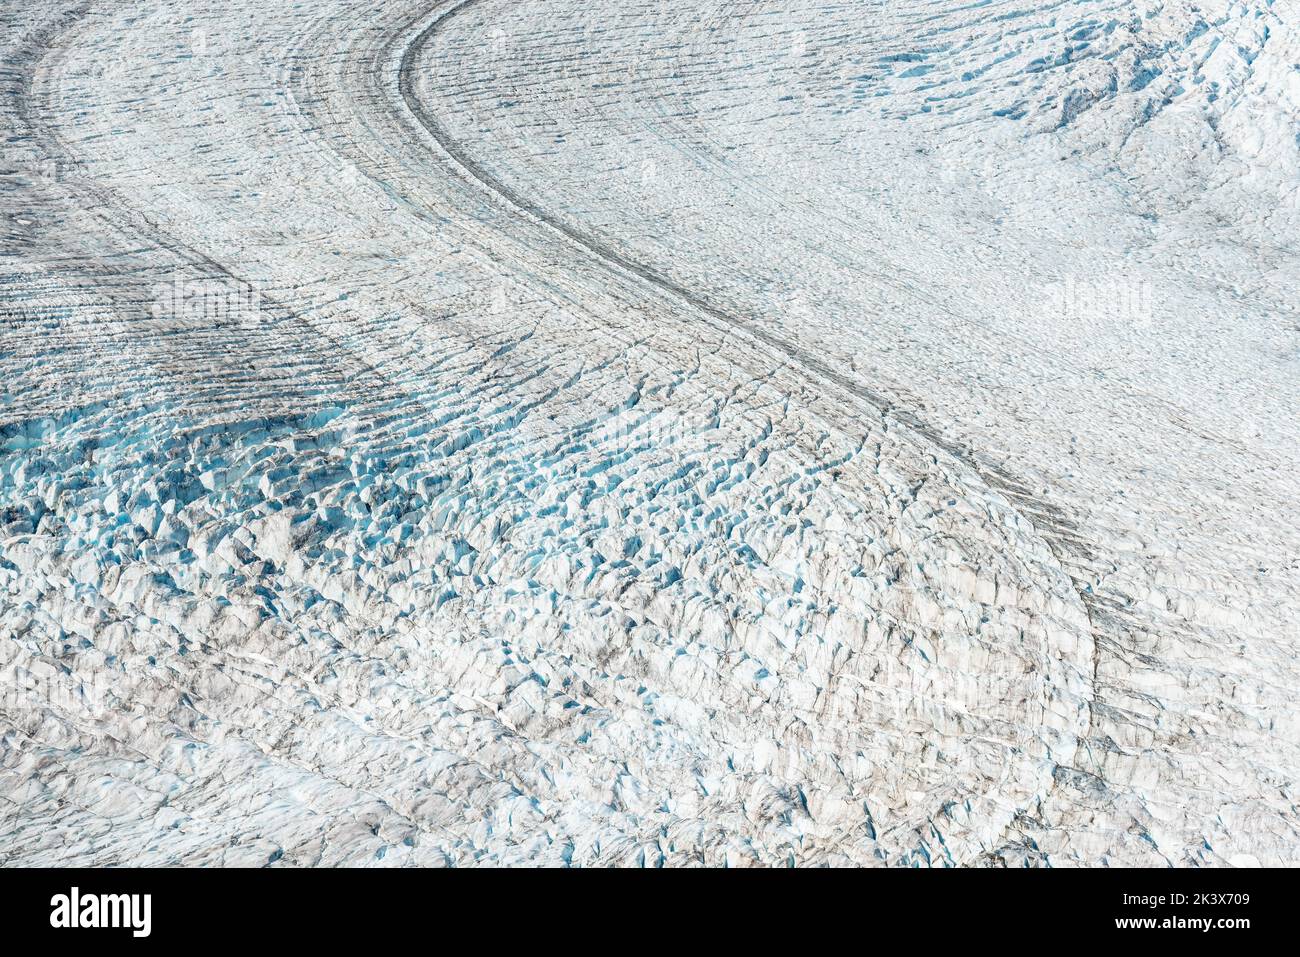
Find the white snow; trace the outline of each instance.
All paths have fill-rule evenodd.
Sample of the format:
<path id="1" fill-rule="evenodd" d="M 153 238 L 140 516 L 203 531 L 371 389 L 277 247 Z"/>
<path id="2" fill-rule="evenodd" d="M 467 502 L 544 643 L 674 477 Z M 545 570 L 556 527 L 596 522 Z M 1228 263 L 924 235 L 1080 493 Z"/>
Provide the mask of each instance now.
<path id="1" fill-rule="evenodd" d="M 0 214 L 0 862 L 11 864 L 540 864 L 1228 865 L 1299 864 L 1297 835 L 1300 433 L 1300 11 L 1268 0 L 929 3 L 522 0 L 116 3 L 21 0 L 0 12 Z"/>

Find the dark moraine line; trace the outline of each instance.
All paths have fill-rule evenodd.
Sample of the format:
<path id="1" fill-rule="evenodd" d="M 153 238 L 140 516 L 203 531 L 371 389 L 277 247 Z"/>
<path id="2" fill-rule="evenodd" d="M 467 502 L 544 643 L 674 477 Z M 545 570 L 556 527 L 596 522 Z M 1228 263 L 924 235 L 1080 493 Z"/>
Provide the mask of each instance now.
<path id="1" fill-rule="evenodd" d="M 821 359 L 763 328 L 760 323 L 730 314 L 665 275 L 620 253 L 594 234 L 581 230 L 533 201 L 483 167 L 414 93 L 414 65 L 437 32 L 449 19 L 480 4 L 482 0 L 454 1 L 422 30 L 404 51 L 399 66 L 398 89 L 408 109 L 441 148 L 474 179 L 520 210 L 574 242 L 616 270 L 632 276 L 748 338 L 755 339 L 797 365 L 859 398 L 883 417 L 892 417 L 983 477 L 996 489 L 1028 505 L 1029 511 L 1049 519 L 1049 523 L 1077 539 L 1080 529 L 1059 507 L 1034 498 L 1026 484 L 987 462 L 979 462 L 969 449 L 950 440 L 912 413 L 896 404 L 892 399 L 833 368 Z"/>
<path id="2" fill-rule="evenodd" d="M 448 156 L 471 177 L 516 208 L 572 241 L 619 273 L 633 277 L 728 328 L 762 344 L 813 375 L 844 390 L 876 411 L 882 418 L 891 417 L 975 473 L 991 488 L 1003 494 L 1043 537 L 1068 574 L 1090 620 L 1094 638 L 1094 680 L 1096 664 L 1095 653 L 1097 597 L 1071 569 L 1091 568 L 1098 562 L 1077 524 L 1063 509 L 1036 496 L 1027 484 L 994 464 L 981 460 L 972 450 L 953 441 L 885 395 L 840 372 L 815 355 L 784 340 L 755 321 L 730 314 L 653 268 L 631 259 L 592 234 L 555 215 L 484 168 L 414 93 L 415 65 L 438 32 L 451 18 L 480 4 L 483 0 L 451 0 L 414 38 L 402 53 L 398 73 L 398 90 L 408 110 Z"/>

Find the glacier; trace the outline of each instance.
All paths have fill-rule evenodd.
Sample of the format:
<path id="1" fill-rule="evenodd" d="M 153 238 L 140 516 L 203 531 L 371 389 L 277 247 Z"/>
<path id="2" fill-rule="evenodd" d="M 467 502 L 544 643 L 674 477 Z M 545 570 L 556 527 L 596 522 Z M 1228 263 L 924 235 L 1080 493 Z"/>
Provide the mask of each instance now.
<path id="1" fill-rule="evenodd" d="M 1291 702 L 1300 682 L 1300 7 L 1278 0 L 792 0 L 443 0 L 201 1 L 15 0 L 0 11 L 0 231 L 0 865 L 1250 866 L 1300 864 L 1300 725 Z"/>

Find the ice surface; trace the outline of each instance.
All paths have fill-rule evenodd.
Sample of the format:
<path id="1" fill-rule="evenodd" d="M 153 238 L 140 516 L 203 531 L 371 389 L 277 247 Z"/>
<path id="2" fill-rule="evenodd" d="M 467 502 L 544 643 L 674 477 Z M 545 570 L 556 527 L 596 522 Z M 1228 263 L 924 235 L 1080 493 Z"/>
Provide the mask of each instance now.
<path id="1" fill-rule="evenodd" d="M 0 861 L 11 864 L 704 864 L 1065 865 L 1299 863 L 1295 803 L 1300 572 L 1297 309 L 1300 298 L 1300 23 L 1295 5 L 1268 2 L 684 3 L 546 0 L 138 4 L 21 1 L 3 10 L 0 281 Z"/>

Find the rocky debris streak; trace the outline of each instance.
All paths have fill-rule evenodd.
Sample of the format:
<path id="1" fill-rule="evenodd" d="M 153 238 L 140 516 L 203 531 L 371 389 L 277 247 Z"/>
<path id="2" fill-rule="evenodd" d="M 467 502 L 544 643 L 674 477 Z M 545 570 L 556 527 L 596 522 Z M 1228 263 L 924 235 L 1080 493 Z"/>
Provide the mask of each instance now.
<path id="1" fill-rule="evenodd" d="M 0 861 L 13 864 L 1295 864 L 1297 534 L 1295 342 L 1298 30 L 1292 12 L 1267 2 L 964 4 L 422 2 L 261 5 L 225 0 L 182 11 L 172 4 L 17 3 L 3 15 L 0 308 Z"/>

